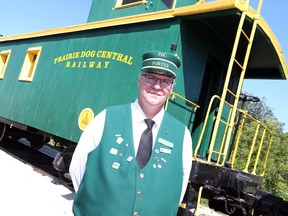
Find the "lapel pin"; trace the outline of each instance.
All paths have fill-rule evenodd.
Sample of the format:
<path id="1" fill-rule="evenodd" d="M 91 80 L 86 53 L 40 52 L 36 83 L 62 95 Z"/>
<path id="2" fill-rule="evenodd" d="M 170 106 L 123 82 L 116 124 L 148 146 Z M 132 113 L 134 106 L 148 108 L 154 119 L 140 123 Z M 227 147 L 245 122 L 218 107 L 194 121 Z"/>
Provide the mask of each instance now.
<path id="1" fill-rule="evenodd" d="M 118 137 L 116 141 L 119 145 L 120 144 L 122 143 L 124 139 L 122 137 Z"/>
<path id="2" fill-rule="evenodd" d="M 117 169 L 119 169 L 120 165 L 120 163 L 115 162 L 112 164 L 112 168 Z"/>
<path id="3" fill-rule="evenodd" d="M 127 162 L 131 162 L 133 158 L 134 157 L 130 156 L 127 158 Z"/>
<path id="4" fill-rule="evenodd" d="M 113 148 L 111 148 L 110 151 L 111 154 L 116 155 L 117 155 L 118 151 L 117 149 Z"/>

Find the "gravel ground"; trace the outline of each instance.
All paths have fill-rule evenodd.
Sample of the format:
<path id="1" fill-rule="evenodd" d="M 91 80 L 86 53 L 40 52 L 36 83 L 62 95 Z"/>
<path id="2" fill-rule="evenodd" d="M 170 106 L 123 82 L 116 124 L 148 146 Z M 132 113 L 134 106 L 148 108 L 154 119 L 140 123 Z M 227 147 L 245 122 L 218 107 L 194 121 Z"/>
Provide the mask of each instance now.
<path id="1" fill-rule="evenodd" d="M 5 216 L 73 216 L 72 207 L 74 197 L 74 193 L 67 188 L 56 183 L 53 179 L 38 172 L 28 165 L 14 158 L 0 149 L 0 170 L 1 174 L 0 183 L 0 201 L 1 205 L 0 210 L 0 215 Z M 202 205 L 199 211 L 199 216 L 222 216 L 225 214 L 218 213 Z"/>
<path id="2" fill-rule="evenodd" d="M 199 215 L 197 216 L 223 216 L 227 214 L 223 214 L 219 212 L 215 212 L 215 211 L 207 207 L 203 206 L 201 206 L 199 210 Z"/>
<path id="3" fill-rule="evenodd" d="M 0 210 L 0 215 L 5 216 L 73 216 L 72 211 L 72 205 L 75 194 L 65 187 L 54 182 L 52 178 L 45 176 L 40 173 L 35 171 L 32 167 L 18 160 L 16 160 L 8 154 L 0 150 L 0 170 L 1 174 L 0 183 L 0 201 L 1 205 Z"/>

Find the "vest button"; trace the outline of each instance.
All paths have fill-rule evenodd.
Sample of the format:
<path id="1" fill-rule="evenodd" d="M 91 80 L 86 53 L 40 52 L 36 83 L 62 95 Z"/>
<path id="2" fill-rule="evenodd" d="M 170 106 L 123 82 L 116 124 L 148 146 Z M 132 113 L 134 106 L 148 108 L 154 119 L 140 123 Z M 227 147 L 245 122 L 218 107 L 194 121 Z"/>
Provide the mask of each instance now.
<path id="1" fill-rule="evenodd" d="M 137 212 L 134 212 L 133 216 L 139 216 L 141 215 Z"/>
<path id="2" fill-rule="evenodd" d="M 142 197 L 142 192 L 140 191 L 138 191 L 137 194 L 138 197 Z"/>
<path id="3" fill-rule="evenodd" d="M 140 173 L 140 175 L 139 175 L 142 180 L 144 177 L 144 173 Z"/>

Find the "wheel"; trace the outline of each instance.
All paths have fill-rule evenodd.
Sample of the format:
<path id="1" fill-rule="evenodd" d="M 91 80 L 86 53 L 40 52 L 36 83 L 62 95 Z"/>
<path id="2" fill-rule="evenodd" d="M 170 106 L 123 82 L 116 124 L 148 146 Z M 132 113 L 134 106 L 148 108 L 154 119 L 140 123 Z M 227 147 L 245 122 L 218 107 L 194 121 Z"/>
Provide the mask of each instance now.
<path id="1" fill-rule="evenodd" d="M 44 143 L 45 144 L 47 140 L 47 138 L 42 136 L 36 135 L 31 138 L 29 138 L 30 146 L 32 149 L 37 150 L 38 150 L 43 147 Z"/>
<path id="2" fill-rule="evenodd" d="M 76 145 L 70 145 L 62 152 L 57 153 L 52 163 L 54 168 L 57 170 L 60 178 L 66 185 L 72 185 L 72 182 L 71 177 L 69 173 L 69 168 L 70 164 Z"/>
<path id="3" fill-rule="evenodd" d="M 0 123 L 0 143 L 4 137 L 6 129 L 6 124 L 2 123 Z"/>
<path id="4" fill-rule="evenodd" d="M 69 172 L 58 171 L 59 178 L 63 181 L 63 183 L 69 186 L 72 185 L 72 180 L 70 176 Z"/>

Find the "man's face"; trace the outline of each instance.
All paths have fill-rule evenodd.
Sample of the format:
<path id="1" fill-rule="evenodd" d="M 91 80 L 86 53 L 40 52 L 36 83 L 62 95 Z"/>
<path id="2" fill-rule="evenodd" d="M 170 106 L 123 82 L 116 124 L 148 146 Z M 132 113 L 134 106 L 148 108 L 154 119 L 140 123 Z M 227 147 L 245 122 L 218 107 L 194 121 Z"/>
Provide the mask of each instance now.
<path id="1" fill-rule="evenodd" d="M 165 75 L 161 75 L 152 73 L 142 73 L 139 77 L 138 81 L 139 97 L 140 102 L 144 105 L 157 106 L 155 107 L 163 106 L 163 105 L 171 93 L 173 89 L 173 82 L 175 80 L 171 77 Z"/>

